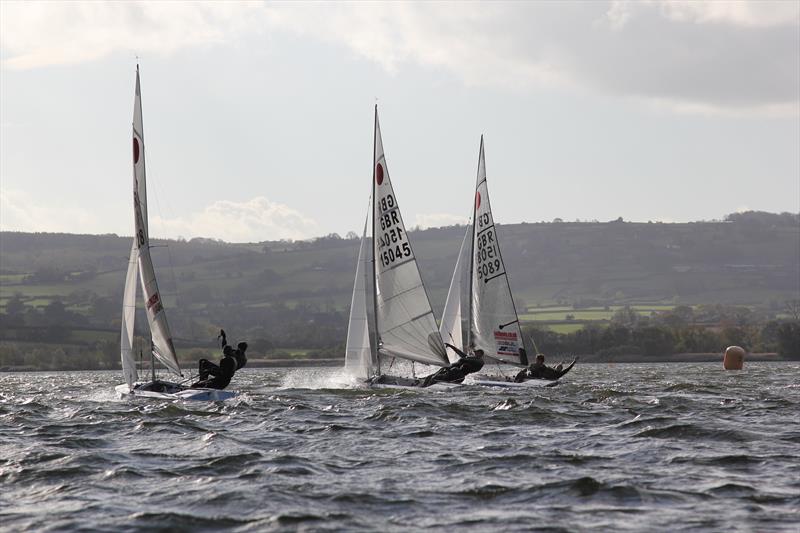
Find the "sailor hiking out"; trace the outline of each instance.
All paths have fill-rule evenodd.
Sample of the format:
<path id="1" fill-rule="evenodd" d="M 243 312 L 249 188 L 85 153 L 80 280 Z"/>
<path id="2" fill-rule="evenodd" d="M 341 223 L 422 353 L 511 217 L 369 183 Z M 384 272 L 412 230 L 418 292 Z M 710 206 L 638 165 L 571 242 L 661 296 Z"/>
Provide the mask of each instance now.
<path id="1" fill-rule="evenodd" d="M 536 361 L 527 368 L 523 369 L 515 376 L 514 381 L 520 383 L 528 379 L 535 379 L 556 380 L 568 372 L 576 362 L 574 359 L 566 368 L 560 363 L 554 368 L 545 365 L 545 356 L 539 352 L 536 357 Z"/>
<path id="2" fill-rule="evenodd" d="M 439 371 L 424 378 L 420 386 L 426 387 L 438 382 L 457 383 L 461 383 L 468 374 L 474 373 L 480 371 L 484 365 L 484 351 L 476 348 L 470 356 L 449 343 L 445 343 L 445 346 L 449 347 L 459 354 L 459 360 L 446 367 L 441 368 Z"/>
<path id="3" fill-rule="evenodd" d="M 241 342 L 238 344 L 236 349 L 227 344 L 227 339 L 224 330 L 220 330 L 221 347 L 223 348 L 223 356 L 218 365 L 206 359 L 199 360 L 199 380 L 191 386 L 194 388 L 204 388 L 223 389 L 227 387 L 232 379 L 236 371 L 246 365 L 247 359 L 245 354 L 247 347 L 247 343 Z"/>

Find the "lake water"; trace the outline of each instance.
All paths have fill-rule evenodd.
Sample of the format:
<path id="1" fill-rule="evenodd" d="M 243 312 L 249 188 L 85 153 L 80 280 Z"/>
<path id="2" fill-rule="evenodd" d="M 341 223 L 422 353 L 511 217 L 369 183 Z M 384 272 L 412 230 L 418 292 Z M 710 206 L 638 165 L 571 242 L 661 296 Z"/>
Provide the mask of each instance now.
<path id="1" fill-rule="evenodd" d="M 344 386 L 345 379 L 332 369 L 243 369 L 231 385 L 244 393 L 237 400 L 214 404 L 118 400 L 112 392 L 121 377 L 109 372 L 0 374 L 0 529 L 7 531 L 91 530 L 96 531 L 264 530 L 347 531 L 455 530 L 496 531 L 798 531 L 800 527 L 800 363 L 753 363 L 740 372 L 724 372 L 720 364 L 577 365 L 558 387 L 529 390 L 496 390 L 468 386 L 452 392 L 367 390 Z"/>

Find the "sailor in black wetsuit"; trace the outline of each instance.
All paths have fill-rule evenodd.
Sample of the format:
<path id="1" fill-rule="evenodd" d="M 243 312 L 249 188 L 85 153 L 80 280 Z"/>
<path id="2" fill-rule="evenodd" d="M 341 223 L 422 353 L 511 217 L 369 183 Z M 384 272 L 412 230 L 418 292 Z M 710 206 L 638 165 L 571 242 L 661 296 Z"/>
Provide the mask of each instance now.
<path id="1" fill-rule="evenodd" d="M 236 361 L 236 369 L 237 371 L 245 366 L 247 362 L 247 358 L 245 352 L 248 346 L 246 342 L 239 342 L 236 349 L 232 354 Z M 217 338 L 221 338 L 221 346 L 224 350 L 228 346 L 227 341 L 226 333 L 221 328 L 219 337 Z"/>
<path id="2" fill-rule="evenodd" d="M 544 354 L 537 354 L 536 358 L 536 362 L 531 364 L 528 368 L 524 369 L 518 373 L 514 380 L 515 382 L 520 383 L 528 379 L 539 379 L 556 380 L 562 375 L 563 364 L 556 365 L 555 369 L 549 367 L 544 364 L 545 358 Z"/>
<path id="3" fill-rule="evenodd" d="M 247 358 L 245 352 L 248 346 L 246 342 L 241 342 L 237 344 L 237 348 L 234 352 L 234 357 L 237 362 L 237 371 L 245 366 L 247 362 Z"/>
<path id="4" fill-rule="evenodd" d="M 236 370 L 237 364 L 236 360 L 234 356 L 235 350 L 231 347 L 226 345 L 223 350 L 223 357 L 218 366 L 204 359 L 200 360 L 200 380 L 192 385 L 192 388 L 204 388 L 223 389 L 228 386 Z"/>
<path id="5" fill-rule="evenodd" d="M 473 355 L 468 355 L 449 343 L 444 344 L 449 347 L 459 354 L 460 359 L 447 367 L 444 367 L 435 373 L 428 376 L 424 379 L 420 386 L 426 387 L 438 382 L 461 383 L 467 375 L 481 370 L 484 365 L 484 351 L 480 349 L 473 350 Z"/>

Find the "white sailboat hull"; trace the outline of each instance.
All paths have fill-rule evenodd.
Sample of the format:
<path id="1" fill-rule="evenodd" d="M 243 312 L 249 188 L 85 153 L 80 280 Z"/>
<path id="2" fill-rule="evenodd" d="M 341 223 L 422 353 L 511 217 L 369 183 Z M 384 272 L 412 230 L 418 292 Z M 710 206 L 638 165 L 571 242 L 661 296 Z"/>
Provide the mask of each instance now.
<path id="1" fill-rule="evenodd" d="M 437 382 L 425 387 L 420 386 L 422 379 L 408 378 L 396 376 L 382 376 L 380 383 L 373 380 L 367 380 L 363 382 L 368 388 L 381 389 L 416 390 L 423 390 L 446 391 L 461 386 L 461 383 Z"/>
<path id="2" fill-rule="evenodd" d="M 220 401 L 224 401 L 235 397 L 239 394 L 235 391 L 231 391 L 203 388 L 188 388 L 178 384 L 169 382 L 157 382 L 160 390 L 147 390 L 154 382 L 136 382 L 132 391 L 127 384 L 120 384 L 114 388 L 120 398 L 141 398 L 163 400 Z"/>
<path id="3" fill-rule="evenodd" d="M 487 376 L 480 376 L 482 377 L 466 378 L 470 382 L 466 384 L 494 387 L 509 388 L 536 388 L 557 386 L 559 383 L 558 379 L 553 381 L 541 379 L 530 379 L 519 383 L 512 381 L 508 381 L 498 378 L 494 378 Z"/>
<path id="4" fill-rule="evenodd" d="M 452 383 L 436 383 L 427 387 L 423 387 L 411 385 L 389 384 L 367 383 L 368 388 L 381 389 L 413 390 L 432 391 L 444 391 L 463 386 L 462 384 Z"/>

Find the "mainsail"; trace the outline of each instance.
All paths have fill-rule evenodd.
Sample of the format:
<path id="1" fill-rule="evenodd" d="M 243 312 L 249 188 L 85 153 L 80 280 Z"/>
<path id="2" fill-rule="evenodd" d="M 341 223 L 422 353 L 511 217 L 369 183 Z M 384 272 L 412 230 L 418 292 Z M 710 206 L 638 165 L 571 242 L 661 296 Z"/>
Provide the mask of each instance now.
<path id="1" fill-rule="evenodd" d="M 368 270 L 369 255 L 367 249 L 367 220 L 365 224 L 359 249 L 348 326 L 345 360 L 345 369 L 353 375 L 365 378 L 371 377 L 372 371 L 372 349 L 370 343 L 367 309 L 366 277 Z"/>
<path id="2" fill-rule="evenodd" d="M 469 285 L 468 276 L 469 271 L 468 266 L 470 259 L 472 228 L 471 223 L 467 227 L 457 259 L 453 276 L 450 285 L 440 325 L 440 332 L 443 340 L 465 351 L 464 332 L 462 325 L 463 317 L 469 314 L 463 309 L 467 299 L 462 296 Z M 451 358 L 454 362 L 460 357 L 454 353 Z"/>
<path id="3" fill-rule="evenodd" d="M 137 66 L 133 123 L 133 187 L 135 222 L 135 244 L 137 251 L 138 267 L 153 344 L 153 353 L 167 368 L 180 375 L 180 369 L 157 283 L 150 252 L 147 207 L 145 157 L 139 71 Z"/>
<path id="4" fill-rule="evenodd" d="M 375 315 L 378 340 L 379 354 L 394 356 L 422 363 L 443 366 L 449 364 L 444 346 L 436 322 L 399 209 L 390 179 L 384 154 L 376 105 L 374 128 L 375 141 L 373 167 L 373 263 L 375 286 Z"/>
<path id="5" fill-rule="evenodd" d="M 138 269 L 136 239 L 133 241 L 126 276 L 126 280 L 123 299 L 123 304 L 121 324 L 121 361 L 123 373 L 128 386 L 132 387 L 134 383 L 138 378 L 135 359 L 133 352 L 133 342 L 136 302 Z"/>
<path id="6" fill-rule="evenodd" d="M 524 350 L 524 343 L 497 237 L 489 199 L 486 177 L 483 137 L 481 137 L 476 190 L 474 202 L 471 277 L 471 296 L 469 345 L 476 349 L 483 349 L 488 356 L 503 362 L 520 365 L 527 365 L 527 356 Z"/>

